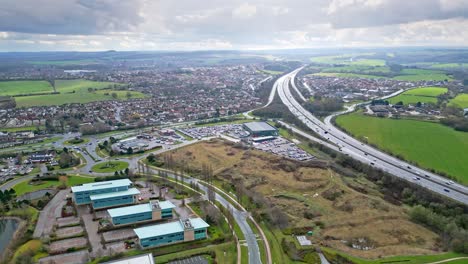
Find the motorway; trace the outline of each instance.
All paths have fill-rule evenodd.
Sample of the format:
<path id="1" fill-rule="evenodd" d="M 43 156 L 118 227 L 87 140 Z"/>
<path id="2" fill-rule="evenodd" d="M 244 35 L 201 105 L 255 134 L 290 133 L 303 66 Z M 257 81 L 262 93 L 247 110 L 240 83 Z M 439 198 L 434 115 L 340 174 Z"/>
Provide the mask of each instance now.
<path id="1" fill-rule="evenodd" d="M 455 183 L 451 183 L 446 178 L 416 167 L 408 163 L 398 159 L 359 141 L 333 126 L 331 121 L 334 116 L 354 110 L 354 106 L 346 111 L 329 116 L 323 122 L 314 116 L 302 106 L 293 96 L 290 89 L 290 84 L 294 82 L 295 76 L 303 67 L 301 67 L 277 79 L 272 90 L 277 91 L 282 101 L 294 115 L 312 130 L 322 137 L 330 144 L 337 146 L 341 152 L 362 162 L 373 166 L 395 176 L 447 197 L 464 204 L 468 204 L 468 188 L 462 185 Z"/>

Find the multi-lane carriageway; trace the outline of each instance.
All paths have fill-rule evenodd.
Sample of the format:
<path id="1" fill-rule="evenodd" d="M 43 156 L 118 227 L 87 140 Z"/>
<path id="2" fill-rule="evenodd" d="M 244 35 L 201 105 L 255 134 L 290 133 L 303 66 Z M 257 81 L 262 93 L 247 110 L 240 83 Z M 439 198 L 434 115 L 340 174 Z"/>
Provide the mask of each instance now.
<path id="1" fill-rule="evenodd" d="M 468 188 L 460 184 L 454 183 L 447 179 L 435 174 L 416 167 L 408 163 L 398 159 L 357 140 L 333 126 L 331 119 L 338 114 L 327 117 L 323 122 L 314 116 L 302 106 L 293 96 L 290 90 L 290 86 L 295 80 L 295 76 L 304 67 L 301 67 L 277 79 L 273 87 L 272 94 L 276 89 L 282 101 L 294 115 L 312 130 L 319 135 L 325 140 L 337 146 L 340 151 L 364 163 L 369 164 L 388 173 L 455 200 L 464 204 L 468 204 Z"/>

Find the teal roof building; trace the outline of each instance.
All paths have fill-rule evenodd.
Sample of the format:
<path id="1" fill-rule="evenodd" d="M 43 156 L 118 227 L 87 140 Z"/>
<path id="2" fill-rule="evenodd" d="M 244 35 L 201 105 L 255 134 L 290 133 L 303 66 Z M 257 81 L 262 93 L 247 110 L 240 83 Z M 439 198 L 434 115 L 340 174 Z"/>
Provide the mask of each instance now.
<path id="1" fill-rule="evenodd" d="M 168 244 L 184 242 L 198 240 L 207 238 L 207 229 L 209 226 L 202 218 L 190 218 L 188 219 L 182 219 L 178 221 L 133 229 L 137 236 L 140 247 L 145 248 L 154 247 Z"/>
<path id="2" fill-rule="evenodd" d="M 117 180 L 89 183 L 71 187 L 74 200 L 77 205 L 90 204 L 96 209 L 123 205 L 135 203 L 136 197 L 140 192 L 135 188 L 131 188 L 132 182 L 128 179 L 121 179 Z"/>
<path id="3" fill-rule="evenodd" d="M 165 219 L 171 219 L 173 216 L 173 210 L 176 206 L 169 201 L 160 201 L 154 200 L 144 204 L 135 205 L 116 208 L 107 210 L 111 219 L 112 225 L 123 225 L 132 224 L 150 221 L 155 221 Z"/>

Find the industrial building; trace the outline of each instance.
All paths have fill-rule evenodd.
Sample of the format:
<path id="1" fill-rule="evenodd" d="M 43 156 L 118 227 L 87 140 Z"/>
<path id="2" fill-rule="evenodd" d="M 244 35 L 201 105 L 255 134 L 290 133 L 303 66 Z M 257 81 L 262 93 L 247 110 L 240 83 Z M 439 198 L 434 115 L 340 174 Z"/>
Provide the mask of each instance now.
<path id="1" fill-rule="evenodd" d="M 147 254 L 145 254 L 134 256 L 128 257 L 121 259 L 103 263 L 101 264 L 154 264 L 154 258 L 151 252 Z"/>
<path id="2" fill-rule="evenodd" d="M 278 131 L 276 128 L 265 122 L 248 122 L 250 123 L 245 123 L 243 124 L 243 128 L 249 132 L 251 136 L 255 138 L 260 137 L 274 137 L 278 136 Z"/>
<path id="3" fill-rule="evenodd" d="M 142 204 L 110 209 L 107 210 L 111 218 L 112 225 L 121 225 L 132 224 L 142 222 L 159 220 L 164 219 L 169 219 L 173 217 L 173 210 L 175 207 L 175 205 L 169 201 L 151 201 L 148 203 Z"/>
<path id="4" fill-rule="evenodd" d="M 118 148 L 119 146 L 120 150 L 126 152 L 130 147 L 134 152 L 143 151 L 150 145 L 144 139 L 140 137 L 141 138 L 136 137 L 132 137 L 124 140 L 121 140 L 118 144 Z"/>
<path id="5" fill-rule="evenodd" d="M 134 230 L 138 238 L 139 245 L 143 248 L 154 247 L 169 244 L 203 239 L 207 238 L 207 229 L 209 226 L 202 218 L 191 218 L 168 223 L 161 224 L 143 227 L 135 229 Z"/>
<path id="6" fill-rule="evenodd" d="M 91 195 L 95 195 L 116 192 L 120 192 L 128 190 L 132 183 L 129 179 L 121 179 L 120 180 L 106 181 L 83 184 L 79 186 L 75 186 L 71 187 L 73 193 L 73 197 L 76 204 L 80 205 L 85 204 L 91 204 L 92 202 L 90 198 Z"/>
<path id="7" fill-rule="evenodd" d="M 122 191 L 90 195 L 91 202 L 94 209 L 99 209 L 117 206 L 125 205 L 130 204 L 134 204 L 137 200 L 136 195 L 141 194 L 139 190 L 135 188 L 129 188 L 129 189 Z"/>

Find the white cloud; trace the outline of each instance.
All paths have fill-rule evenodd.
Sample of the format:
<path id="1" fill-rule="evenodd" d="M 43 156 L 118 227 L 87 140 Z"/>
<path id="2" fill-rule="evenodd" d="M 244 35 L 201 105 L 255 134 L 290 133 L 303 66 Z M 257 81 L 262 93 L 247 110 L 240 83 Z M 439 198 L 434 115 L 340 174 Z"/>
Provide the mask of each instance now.
<path id="1" fill-rule="evenodd" d="M 243 4 L 236 8 L 232 11 L 232 16 L 235 18 L 242 18 L 240 19 L 250 18 L 254 16 L 257 12 L 257 7 L 254 5 L 250 5 L 247 3 L 243 3 Z"/>
<path id="2" fill-rule="evenodd" d="M 137 0 L 115 1 L 109 0 L 21 0 L 22 4 L 6 1 L 0 5 L 0 51 L 21 50 L 158 50 L 182 49 L 186 50 L 203 49 L 241 49 L 350 46 L 421 45 L 468 45 L 467 27 L 468 11 L 468 0 L 256 0 L 252 1 L 240 0 L 223 1 L 215 0 L 194 1 L 190 0 L 167 1 Z"/>

